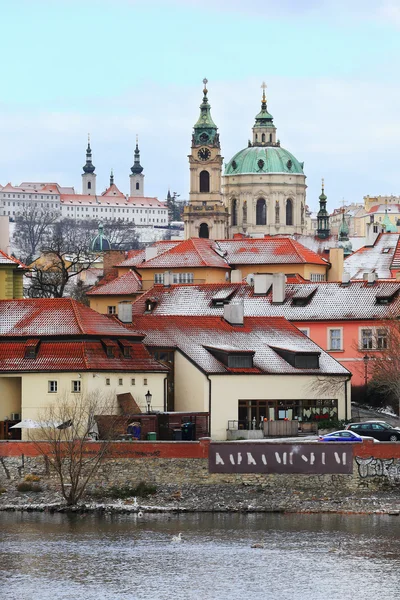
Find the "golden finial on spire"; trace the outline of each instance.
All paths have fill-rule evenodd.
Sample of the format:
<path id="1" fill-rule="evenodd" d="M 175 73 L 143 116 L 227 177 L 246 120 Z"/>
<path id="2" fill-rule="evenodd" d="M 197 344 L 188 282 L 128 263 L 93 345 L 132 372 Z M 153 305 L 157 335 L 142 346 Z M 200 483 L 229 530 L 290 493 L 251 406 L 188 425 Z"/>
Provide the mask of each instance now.
<path id="1" fill-rule="evenodd" d="M 266 101 L 266 95 L 265 91 L 267 87 L 266 83 L 265 82 L 264 80 L 261 86 L 261 87 L 263 90 L 262 102 L 265 103 Z"/>
<path id="2" fill-rule="evenodd" d="M 322 191 L 324 191 L 324 178 L 322 178 Z"/>

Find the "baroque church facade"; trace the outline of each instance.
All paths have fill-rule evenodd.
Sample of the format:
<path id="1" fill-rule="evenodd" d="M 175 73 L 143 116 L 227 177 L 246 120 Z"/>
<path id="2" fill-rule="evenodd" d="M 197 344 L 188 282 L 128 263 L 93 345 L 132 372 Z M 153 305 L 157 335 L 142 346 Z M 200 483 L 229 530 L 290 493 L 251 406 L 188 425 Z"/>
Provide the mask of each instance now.
<path id="1" fill-rule="evenodd" d="M 256 237 L 279 234 L 306 234 L 306 180 L 302 163 L 280 145 L 272 115 L 268 112 L 264 83 L 260 112 L 256 115 L 252 133 L 252 139 L 245 148 L 236 153 L 226 165 L 222 175 L 223 161 L 217 127 L 212 119 L 208 99 L 207 80 L 204 80 L 203 99 L 200 109 L 200 116 L 194 127 L 189 163 L 190 167 L 190 189 L 189 204 L 184 209 L 185 238 L 196 237 L 208 237 L 214 239 L 232 238 L 236 233 Z"/>

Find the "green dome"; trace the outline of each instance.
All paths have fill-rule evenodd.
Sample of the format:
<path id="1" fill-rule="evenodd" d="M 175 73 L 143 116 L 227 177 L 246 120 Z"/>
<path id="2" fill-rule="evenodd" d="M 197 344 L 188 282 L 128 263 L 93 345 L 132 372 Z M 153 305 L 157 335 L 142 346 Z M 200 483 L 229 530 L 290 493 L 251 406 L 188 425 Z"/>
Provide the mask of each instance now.
<path id="1" fill-rule="evenodd" d="M 303 170 L 304 163 L 300 163 L 291 153 L 279 146 L 252 146 L 239 151 L 229 162 L 225 168 L 225 175 L 230 175 L 268 173 L 291 173 L 304 175 Z"/>

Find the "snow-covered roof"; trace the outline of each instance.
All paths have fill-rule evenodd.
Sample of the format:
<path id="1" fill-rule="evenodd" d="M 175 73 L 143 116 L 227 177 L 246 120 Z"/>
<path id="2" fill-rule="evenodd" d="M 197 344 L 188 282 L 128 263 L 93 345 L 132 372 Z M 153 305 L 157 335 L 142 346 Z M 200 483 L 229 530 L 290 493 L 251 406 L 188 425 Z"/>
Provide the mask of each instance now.
<path id="1" fill-rule="evenodd" d="M 142 282 L 140 277 L 134 271 L 130 271 L 119 277 L 107 278 L 107 277 L 100 281 L 97 285 L 87 292 L 87 295 L 91 295 L 95 296 L 102 295 L 128 295 L 141 293 L 142 287 Z"/>
<path id="2" fill-rule="evenodd" d="M 380 233 L 373 246 L 364 246 L 345 259 L 344 264 L 344 270 L 350 274 L 351 279 L 363 279 L 364 273 L 376 273 L 377 279 L 388 279 L 392 278 L 392 262 L 394 258 L 399 241 L 400 234 L 396 233 Z"/>
<path id="3" fill-rule="evenodd" d="M 354 281 L 344 285 L 334 282 L 286 284 L 285 301 L 281 304 L 272 304 L 272 290 L 262 296 L 254 296 L 254 288 L 246 284 L 183 284 L 166 287 L 159 285 L 154 286 L 132 304 L 134 323 L 137 315 L 142 315 L 146 309 L 146 300 L 152 297 L 154 304 L 152 315 L 159 316 L 179 315 L 184 316 L 223 316 L 223 304 L 236 303 L 243 300 L 245 316 L 284 317 L 293 322 L 310 321 L 327 321 L 357 319 L 367 320 L 388 318 L 394 313 L 398 313 L 400 308 L 400 282 L 377 282 L 371 285 L 363 281 Z M 381 303 L 379 297 L 390 295 L 389 303 Z M 218 301 L 213 300 L 216 296 Z"/>
<path id="4" fill-rule="evenodd" d="M 324 374 L 349 375 L 347 370 L 284 318 L 245 317 L 243 326 L 233 326 L 219 317 L 197 317 L 143 315 L 135 318 L 135 324 L 146 336 L 144 343 L 149 346 L 169 348 L 177 348 L 207 374 L 229 374 L 237 372 L 256 374 Z M 216 358 L 213 349 L 223 348 L 228 352 L 241 353 L 254 352 L 252 368 L 231 368 Z M 319 369 L 295 368 L 281 356 L 274 348 L 285 350 L 295 353 L 319 353 Z"/>

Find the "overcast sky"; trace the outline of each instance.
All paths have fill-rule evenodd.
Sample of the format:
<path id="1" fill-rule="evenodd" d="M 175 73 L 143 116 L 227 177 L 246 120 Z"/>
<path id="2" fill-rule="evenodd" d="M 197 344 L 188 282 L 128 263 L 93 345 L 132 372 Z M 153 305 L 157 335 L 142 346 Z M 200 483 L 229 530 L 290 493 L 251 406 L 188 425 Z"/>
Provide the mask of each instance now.
<path id="1" fill-rule="evenodd" d="M 268 110 L 273 114 L 281 145 L 303 162 L 308 186 L 307 201 L 313 210 L 317 206 L 321 177 L 325 177 L 328 206 L 331 210 L 343 200 L 360 202 L 365 194 L 400 194 L 399 174 L 400 106 L 400 0 L 246 0 L 146 0 L 35 0 L 2 1 L 0 125 L 0 182 L 55 181 L 80 191 L 87 136 L 90 131 L 99 194 L 106 188 L 112 166 L 119 189 L 128 193 L 135 138 L 138 133 L 145 178 L 145 194 L 165 198 L 168 188 L 187 199 L 189 180 L 188 161 L 192 126 L 197 121 L 202 94 L 202 78 L 207 77 L 213 120 L 218 124 L 225 162 L 248 143 L 255 114 L 260 110 L 261 82 L 267 81 Z"/>

